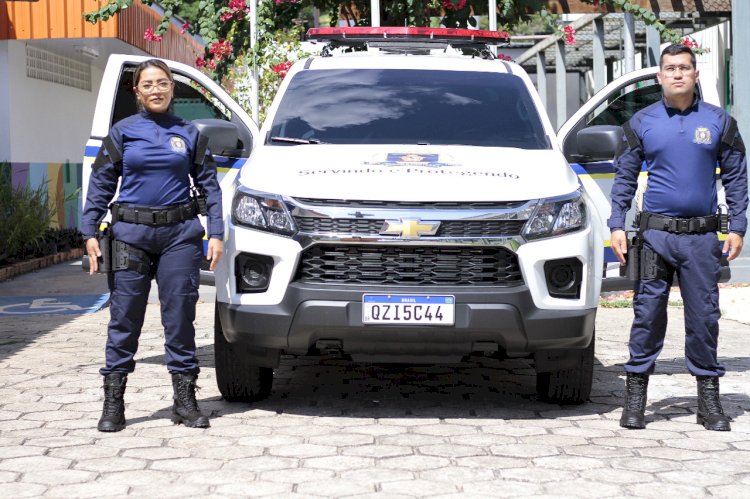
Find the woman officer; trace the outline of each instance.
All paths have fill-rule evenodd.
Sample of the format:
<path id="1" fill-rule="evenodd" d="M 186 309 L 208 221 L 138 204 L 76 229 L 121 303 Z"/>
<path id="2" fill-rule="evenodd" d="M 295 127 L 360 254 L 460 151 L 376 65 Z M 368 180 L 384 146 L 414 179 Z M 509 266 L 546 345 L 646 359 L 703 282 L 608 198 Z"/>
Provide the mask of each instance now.
<path id="1" fill-rule="evenodd" d="M 156 277 L 165 336 L 165 358 L 174 389 L 172 421 L 191 427 L 209 427 L 209 418 L 201 413 L 195 398 L 196 379 L 199 371 L 194 328 L 204 230 L 198 218 L 199 204 L 191 191 L 205 194 L 209 238 L 207 256 L 212 271 L 223 254 L 223 228 L 221 198 L 215 167 L 195 126 L 168 112 L 175 88 L 171 71 L 163 61 L 152 59 L 139 64 L 134 74 L 134 86 L 139 112 L 116 123 L 105 140 L 92 169 L 82 224 L 91 273 L 96 272 L 101 251 L 95 233 L 115 194 L 119 178 L 121 183 L 117 200 L 112 206 L 113 267 L 108 277 L 111 296 L 105 366 L 99 370 L 104 377 L 104 408 L 97 427 L 99 431 L 112 432 L 125 428 L 124 399 L 127 375 L 135 369 L 134 359 L 144 318 L 152 277 Z"/>

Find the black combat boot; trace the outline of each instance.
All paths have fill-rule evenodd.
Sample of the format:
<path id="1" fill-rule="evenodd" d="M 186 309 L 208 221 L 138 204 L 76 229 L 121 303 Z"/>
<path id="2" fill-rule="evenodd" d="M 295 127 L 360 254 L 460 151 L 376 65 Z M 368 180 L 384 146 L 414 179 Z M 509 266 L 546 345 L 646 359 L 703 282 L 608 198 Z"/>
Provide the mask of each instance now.
<path id="1" fill-rule="evenodd" d="M 647 397 L 647 391 L 649 376 L 645 374 L 627 373 L 626 382 L 626 391 L 624 407 L 620 421 L 620 426 L 625 428 L 636 429 L 641 429 L 645 428 L 645 409 Z"/>
<path id="2" fill-rule="evenodd" d="M 174 392 L 174 401 L 171 420 L 176 424 L 183 423 L 186 427 L 207 428 L 210 426 L 208 417 L 201 413 L 196 400 L 195 395 L 196 383 L 197 375 L 191 374 L 176 373 L 172 375 L 172 380 Z"/>
<path id="3" fill-rule="evenodd" d="M 715 376 L 697 376 L 698 409 L 697 416 L 697 423 L 703 425 L 706 429 L 716 431 L 730 431 L 730 418 L 724 414 L 719 395 L 719 378 Z"/>
<path id="4" fill-rule="evenodd" d="M 127 375 L 123 373 L 114 373 L 104 376 L 104 393 L 105 397 L 104 401 L 102 414 L 97 426 L 99 432 L 117 432 L 124 429 L 126 422 L 124 414 L 124 394 L 126 387 Z"/>

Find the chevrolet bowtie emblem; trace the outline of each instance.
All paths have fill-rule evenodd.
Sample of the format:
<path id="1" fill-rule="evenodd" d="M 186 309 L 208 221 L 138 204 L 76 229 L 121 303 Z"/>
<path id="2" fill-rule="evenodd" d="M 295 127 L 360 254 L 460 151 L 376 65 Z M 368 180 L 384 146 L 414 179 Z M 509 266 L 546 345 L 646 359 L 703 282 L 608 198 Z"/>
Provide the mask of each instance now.
<path id="1" fill-rule="evenodd" d="M 422 221 L 418 219 L 402 219 L 399 221 L 392 221 L 386 220 L 380 232 L 381 235 L 399 235 L 405 238 L 417 238 L 421 236 L 426 236 L 435 235 L 440 225 L 440 222 L 434 221 Z"/>

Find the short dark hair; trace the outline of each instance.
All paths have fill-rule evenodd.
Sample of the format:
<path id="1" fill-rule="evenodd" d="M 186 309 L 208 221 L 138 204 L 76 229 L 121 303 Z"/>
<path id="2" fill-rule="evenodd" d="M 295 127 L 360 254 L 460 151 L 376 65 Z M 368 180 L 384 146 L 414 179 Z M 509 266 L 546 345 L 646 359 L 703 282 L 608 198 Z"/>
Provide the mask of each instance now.
<path id="1" fill-rule="evenodd" d="M 690 54 L 693 67 L 696 68 L 697 66 L 696 59 L 695 55 L 691 49 L 685 45 L 681 44 L 671 44 L 664 49 L 661 54 L 660 59 L 660 68 L 663 63 L 663 59 L 665 55 L 674 56 L 687 53 Z"/>
<path id="2" fill-rule="evenodd" d="M 164 71 L 170 81 L 173 81 L 173 77 L 170 69 L 167 64 L 163 61 L 158 59 L 149 59 L 140 63 L 137 67 L 134 74 L 133 79 L 133 86 L 137 86 L 140 80 L 141 72 L 145 69 L 149 67 L 155 67 Z"/>

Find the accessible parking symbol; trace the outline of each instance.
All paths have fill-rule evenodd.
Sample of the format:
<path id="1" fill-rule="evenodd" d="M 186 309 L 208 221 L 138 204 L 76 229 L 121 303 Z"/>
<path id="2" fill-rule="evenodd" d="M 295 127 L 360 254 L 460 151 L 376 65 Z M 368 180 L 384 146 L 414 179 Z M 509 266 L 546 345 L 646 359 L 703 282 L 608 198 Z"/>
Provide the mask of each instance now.
<path id="1" fill-rule="evenodd" d="M 50 297 L 28 296 L 12 296 L 0 297 L 0 316 L 52 315 L 63 315 L 93 313 L 107 305 L 109 298 L 109 293 L 102 294 L 59 296 Z"/>

